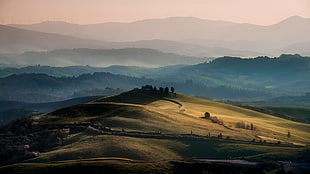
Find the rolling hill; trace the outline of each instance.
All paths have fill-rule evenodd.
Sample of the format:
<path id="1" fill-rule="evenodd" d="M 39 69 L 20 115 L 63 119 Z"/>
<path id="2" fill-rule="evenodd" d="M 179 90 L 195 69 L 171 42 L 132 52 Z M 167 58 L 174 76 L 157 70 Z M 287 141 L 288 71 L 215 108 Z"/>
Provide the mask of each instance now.
<path id="1" fill-rule="evenodd" d="M 84 74 L 91 74 L 95 72 L 102 72 L 103 70 L 102 68 L 87 66 L 74 66 L 58 67 L 39 65 L 32 65 L 34 66 L 17 67 L 19 68 L 11 67 L 6 67 L 2 69 L 0 69 L 0 77 L 7 77 L 14 74 L 19 75 L 17 74 L 29 73 L 44 74 L 56 77 L 67 77 L 78 76 Z"/>
<path id="2" fill-rule="evenodd" d="M 12 146 L 8 149 L 2 142 L 1 146 L 6 149 L 1 156 L 8 162 L 13 162 L 23 160 L 34 163 L 93 158 L 123 158 L 135 160 L 152 161 L 191 158 L 217 158 L 221 159 L 229 157 L 236 159 L 252 159 L 295 160 L 299 158 L 307 158 L 310 152 L 308 147 L 310 136 L 309 132 L 310 128 L 309 124 L 295 122 L 270 115 L 234 106 L 196 98 L 180 94 L 169 94 L 164 96 L 158 92 L 145 89 L 137 89 L 115 96 L 102 98 L 92 102 L 68 107 L 54 111 L 50 113 L 32 117 L 21 118 L 1 128 L 2 141 Z M 19 156 L 11 157 L 9 152 L 24 144 L 30 145 L 29 152 L 39 151 L 40 155 L 34 158 Z M 236 126 L 242 122 L 248 125 L 253 124 L 250 129 Z M 211 118 L 205 117 L 205 112 L 211 113 Z M 69 135 L 60 130 L 69 130 Z M 21 140 L 21 135 L 28 137 Z M 288 130 L 291 136 L 287 138 Z M 12 136 L 7 136 L 8 132 Z"/>
<path id="3" fill-rule="evenodd" d="M 112 88 L 131 89 L 141 85 L 148 82 L 154 82 L 154 80 L 142 78 L 137 78 L 128 76 L 111 74 L 112 73 L 101 72 L 90 74 L 83 74 L 77 77 L 56 77 L 50 76 L 43 74 L 27 74 L 13 75 L 4 78 L 0 78 L 1 88 L 2 93 L 0 95 L 0 99 L 4 100 L 19 101 L 30 103 L 38 103 L 47 102 L 60 101 L 72 98 L 75 93 L 85 90 L 90 90 Z"/>
<path id="4" fill-rule="evenodd" d="M 69 99 L 76 95 L 80 96 L 81 92 L 86 91 L 90 93 L 108 88 L 127 90 L 138 87 L 144 84 L 152 84 L 156 86 L 175 86 L 179 92 L 185 93 L 191 95 L 202 96 L 221 99 L 225 98 L 236 99 L 251 98 L 251 99 L 271 96 L 266 93 L 245 89 L 240 89 L 222 86 L 217 87 L 202 85 L 198 83 L 191 83 L 186 77 L 181 81 L 172 81 L 173 78 L 158 79 L 158 80 L 142 77 L 135 77 L 108 73 L 106 72 L 96 72 L 92 74 L 85 74 L 75 77 L 55 77 L 44 74 L 24 74 L 12 75 L 4 78 L 0 78 L 0 82 L 1 84 L 0 89 L 3 93 L 0 93 L 0 100 L 6 100 L 36 103 L 59 101 Z M 169 71 L 169 66 L 168 69 L 162 68 L 154 69 L 155 73 L 161 70 L 161 74 Z M 134 71 L 126 74 L 129 75 L 133 74 L 136 72 Z M 160 74 L 153 74 L 152 77 L 155 77 Z M 116 71 L 122 70 L 116 67 Z M 87 96 L 87 94 L 82 94 L 82 96 Z M 152 71 L 147 72 L 152 74 Z M 128 69 L 135 70 L 130 68 Z"/>
<path id="5" fill-rule="evenodd" d="M 4 54 L 0 55 L 0 63 L 6 63 L 28 65 L 38 65 L 38 64 L 54 66 L 60 66 L 87 65 L 99 67 L 104 67 L 114 65 L 132 66 L 155 67 L 182 64 L 193 64 L 202 62 L 208 60 L 207 58 L 203 58 L 190 56 L 184 56 L 171 53 L 164 53 L 153 49 L 145 48 L 133 48 L 111 49 L 97 49 L 85 48 L 67 49 L 60 45 L 58 50 L 35 52 L 36 51 L 27 52 L 20 54 Z"/>
<path id="6" fill-rule="evenodd" d="M 228 56 L 215 59 L 213 61 L 185 67 L 179 70 L 174 77 L 175 81 L 179 76 L 183 79 L 190 79 L 194 82 L 198 82 L 213 85 L 218 85 L 231 86 L 239 88 L 247 88 L 261 90 L 266 92 L 270 91 L 278 93 L 282 93 L 282 95 L 303 95 L 308 92 L 308 87 L 310 83 L 308 79 L 310 75 L 310 71 L 309 67 L 310 63 L 310 58 L 301 56 L 297 54 L 295 55 L 286 55 L 282 55 L 274 58 L 266 57 L 257 57 L 253 59 L 244 59 L 236 57 L 230 57 Z"/>
<path id="7" fill-rule="evenodd" d="M 15 67 L 7 67 L 0 69 L 0 77 L 2 78 L 7 77 L 14 74 L 16 75 L 25 74 L 25 73 L 29 74 L 33 73 L 34 74 L 44 74 L 55 77 L 75 77 L 79 76 L 83 74 L 92 74 L 96 72 L 109 72 L 113 74 L 127 75 L 128 76 L 139 77 L 158 78 L 163 77 L 169 74 L 174 73 L 178 70 L 188 65 L 174 65 L 155 68 L 151 68 L 135 66 L 128 66 L 116 65 L 105 67 L 81 66 L 71 66 L 59 67 L 39 65 L 33 65 L 35 66 Z"/>
<path id="8" fill-rule="evenodd" d="M 280 117 L 286 119 L 301 122 L 310 124 L 310 118 L 309 116 L 310 114 L 310 109 L 306 108 L 291 107 L 279 106 L 261 106 L 243 105 L 237 105 L 239 106 L 256 111 Z"/>

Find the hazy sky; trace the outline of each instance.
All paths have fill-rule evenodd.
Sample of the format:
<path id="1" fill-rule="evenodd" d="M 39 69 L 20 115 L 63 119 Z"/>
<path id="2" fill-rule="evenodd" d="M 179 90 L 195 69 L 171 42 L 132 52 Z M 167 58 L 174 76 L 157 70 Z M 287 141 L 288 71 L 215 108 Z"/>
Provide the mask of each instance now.
<path id="1" fill-rule="evenodd" d="M 25 23 L 36 23 L 44 21 L 63 21 L 80 24 L 90 24 L 108 22 L 130 22 L 138 20 L 154 18 L 163 18 L 175 16 L 188 16 L 214 20 L 224 20 L 242 23 L 247 23 L 263 25 L 268 25 L 276 23 L 290 16 L 298 15 L 306 18 L 310 18 L 310 0 L 0 0 L 0 24 Z"/>

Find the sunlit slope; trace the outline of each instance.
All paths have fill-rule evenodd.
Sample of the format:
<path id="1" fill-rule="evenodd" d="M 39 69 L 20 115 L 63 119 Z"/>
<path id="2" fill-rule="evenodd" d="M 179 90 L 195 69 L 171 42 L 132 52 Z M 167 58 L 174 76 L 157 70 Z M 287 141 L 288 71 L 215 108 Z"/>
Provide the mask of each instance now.
<path id="1" fill-rule="evenodd" d="M 196 98 L 180 94 L 159 98 L 142 93 L 129 92 L 119 95 L 100 99 L 94 102 L 72 106 L 33 118 L 38 124 L 62 127 L 70 127 L 71 131 L 69 136 L 62 145 L 43 153 L 39 157 L 29 160 L 38 162 L 75 159 L 80 158 L 117 157 L 141 160 L 151 160 L 176 159 L 197 157 L 210 158 L 243 157 L 254 158 L 289 158 L 309 153 L 305 145 L 310 143 L 309 124 L 305 124 L 291 121 L 246 109 L 213 101 Z M 224 125 L 213 122 L 209 119 L 203 118 L 205 112 L 209 112 L 213 116 L 223 120 Z M 253 124 L 256 130 L 237 128 L 235 124 L 242 121 L 248 124 Z M 291 131 L 291 137 L 287 138 L 287 131 Z M 297 147 L 288 144 L 296 144 L 304 147 Z M 222 134 L 222 138 L 218 138 L 218 134 Z M 275 145 L 280 141 L 282 145 Z M 256 143 L 252 144 L 254 139 Z"/>
<path id="2" fill-rule="evenodd" d="M 296 122 L 284 119 L 266 114 L 235 106 L 197 98 L 180 94 L 174 95 L 171 94 L 166 98 L 155 100 L 152 96 L 140 95 L 136 96 L 135 101 L 137 103 L 141 102 L 141 105 L 135 105 L 145 109 L 153 114 L 153 117 L 146 117 L 150 119 L 161 120 L 161 124 L 156 126 L 164 133 L 190 133 L 191 130 L 194 134 L 202 135 L 206 135 L 210 132 L 213 136 L 221 133 L 225 136 L 230 136 L 230 138 L 245 140 L 260 139 L 273 142 L 278 141 L 294 143 L 300 143 L 307 144 L 310 140 L 310 125 Z M 101 100 L 102 101 L 112 101 L 120 103 L 124 102 L 128 103 L 133 101 L 129 101 L 128 97 L 123 97 L 130 94 L 129 93 Z M 225 126 L 214 123 L 211 120 L 200 118 L 203 117 L 205 112 L 209 112 L 211 115 L 223 120 Z M 236 128 L 236 124 L 242 122 L 248 125 L 253 124 L 256 130 L 251 130 Z M 291 134 L 291 138 L 287 138 L 288 130 Z M 165 122 L 164 118 L 170 120 Z"/>
<path id="3" fill-rule="evenodd" d="M 282 141 L 299 142 L 310 143 L 310 125 L 308 124 L 296 122 L 284 119 L 270 115 L 235 106 L 216 102 L 208 100 L 200 99 L 180 94 L 179 93 L 174 100 L 182 104 L 185 110 L 184 114 L 186 114 L 195 117 L 199 117 L 203 116 L 205 112 L 209 112 L 212 116 L 216 116 L 220 118 L 224 121 L 224 124 L 233 129 L 241 131 L 251 135 L 265 136 L 278 139 Z M 252 124 L 257 128 L 257 131 L 245 130 L 245 131 L 235 128 L 236 123 L 240 122 L 241 120 L 247 124 Z M 288 140 L 287 135 L 289 130 L 292 136 Z"/>

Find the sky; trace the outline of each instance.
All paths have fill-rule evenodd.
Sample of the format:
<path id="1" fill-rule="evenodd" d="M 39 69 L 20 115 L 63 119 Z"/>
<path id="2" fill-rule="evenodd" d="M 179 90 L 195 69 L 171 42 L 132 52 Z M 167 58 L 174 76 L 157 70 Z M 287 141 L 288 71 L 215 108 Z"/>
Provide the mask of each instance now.
<path id="1" fill-rule="evenodd" d="M 144 19 L 163 18 L 179 16 L 186 17 L 195 17 L 203 19 L 216 20 L 222 20 L 243 23 L 247 23 L 261 25 L 269 25 L 274 24 L 291 16 L 300 16 L 306 18 L 310 18 L 310 0 L 0 0 L 0 24 L 26 24 L 37 23 L 45 21 L 62 21 L 79 24 L 91 24 L 109 22 L 131 22 Z"/>

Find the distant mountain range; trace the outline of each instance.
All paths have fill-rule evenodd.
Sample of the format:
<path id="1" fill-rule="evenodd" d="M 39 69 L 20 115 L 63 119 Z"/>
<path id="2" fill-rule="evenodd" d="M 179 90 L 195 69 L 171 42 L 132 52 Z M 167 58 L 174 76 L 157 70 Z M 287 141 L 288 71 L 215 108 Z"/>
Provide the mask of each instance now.
<path id="1" fill-rule="evenodd" d="M 220 85 L 231 86 L 237 88 L 254 89 L 263 91 L 267 91 L 275 93 L 281 93 L 285 95 L 301 95 L 309 91 L 310 81 L 308 77 L 310 77 L 310 57 L 303 57 L 299 55 L 282 55 L 276 58 L 263 57 L 259 57 L 252 59 L 244 59 L 236 57 L 224 57 L 213 60 L 213 61 L 185 67 L 181 69 L 177 72 L 178 76 L 183 78 L 190 79 L 194 82 L 212 85 Z"/>
<path id="2" fill-rule="evenodd" d="M 20 25 L 0 26 L 0 34 L 1 53 L 7 53 L 29 51 L 36 51 L 40 50 L 44 51 L 63 48 L 88 48 L 115 49 L 132 47 L 141 48 L 149 48 L 158 50 L 164 52 L 193 56 L 205 56 L 209 57 L 228 56 L 238 56 L 245 57 L 263 55 L 270 55 L 274 56 L 283 53 L 298 53 L 304 55 L 309 55 L 310 37 L 310 19 L 294 16 L 273 25 L 267 26 L 261 26 L 249 24 L 244 24 L 221 21 L 216 21 L 187 17 L 175 17 L 163 19 L 152 19 L 127 23 L 108 23 L 85 25 L 80 25 L 61 22 L 45 22 L 36 24 L 24 25 Z"/>
<path id="3" fill-rule="evenodd" d="M 306 19 L 298 16 L 293 16 L 273 25 L 267 26 L 263 26 L 248 24 L 244 24 L 221 21 L 206 20 L 190 17 L 174 17 L 162 19 L 150 19 L 128 23 L 107 23 L 84 25 L 79 25 L 62 22 L 50 22 L 50 21 L 37 24 L 23 25 L 10 25 L 19 28 L 43 32 L 67 35 L 83 38 L 117 42 L 160 39 L 178 41 L 190 39 L 217 40 L 229 41 L 240 40 L 247 40 L 262 41 L 271 40 L 274 42 L 281 42 L 289 40 L 291 42 L 309 41 L 310 37 L 309 35 L 310 19 Z"/>
<path id="4" fill-rule="evenodd" d="M 260 53 L 255 52 L 251 51 L 247 51 L 235 50 L 227 48 L 217 46 L 217 47 L 197 45 L 190 43 L 185 43 L 173 41 L 163 40 L 145 40 L 130 42 L 108 42 L 90 39 L 82 38 L 60 34 L 39 32 L 35 31 L 21 29 L 8 26 L 0 25 L 0 53 L 20 53 L 32 51 L 49 51 L 57 49 L 89 48 L 92 49 L 110 49 L 133 48 L 146 48 L 155 49 L 159 51 L 167 53 L 171 53 L 183 55 L 205 57 L 214 57 L 226 55 L 237 56 L 251 56 L 260 55 Z"/>
<path id="5" fill-rule="evenodd" d="M 303 57 L 299 55 L 282 55 L 277 58 L 261 57 L 246 59 L 235 57 L 226 57 L 218 58 L 209 62 L 192 65 L 179 65 L 154 68 L 149 68 L 133 66 L 112 66 L 104 68 L 99 68 L 87 66 L 60 67 L 40 66 L 32 66 L 21 68 L 5 68 L 0 70 L 0 75 L 4 78 L 0 78 L 0 92 L 0 99 L 7 100 L 15 100 L 29 102 L 43 102 L 64 100 L 76 96 L 84 96 L 88 93 L 98 93 L 97 89 L 114 88 L 126 90 L 148 84 L 156 86 L 174 86 L 180 92 L 191 95 L 221 99 L 237 100 L 244 101 L 265 100 L 269 98 L 288 95 L 297 96 L 305 95 L 309 91 L 310 81 L 308 77 L 310 76 L 310 57 Z M 304 101 L 300 106 L 307 105 Z"/>
<path id="6" fill-rule="evenodd" d="M 29 74 L 33 73 L 34 74 L 44 74 L 55 77 L 75 77 L 79 76 L 83 74 L 92 74 L 96 72 L 109 72 L 114 74 L 118 74 L 137 77 L 141 77 L 156 78 L 164 76 L 173 73 L 188 65 L 179 65 L 167 66 L 156 68 L 150 68 L 134 66 L 123 66 L 115 65 L 107 67 L 103 67 L 81 66 L 68 66 L 62 67 L 48 66 L 34 65 L 36 66 L 15 67 L 8 67 L 0 68 L 0 78 L 7 77 L 14 74 L 16 75 L 28 73 Z"/>
<path id="7" fill-rule="evenodd" d="M 77 77 L 54 77 L 44 74 L 27 74 L 13 75 L 4 78 L 0 78 L 1 90 L 0 96 L 0 100 L 5 100 L 20 101 L 34 103 L 50 102 L 55 101 L 59 101 L 71 98 L 76 92 L 84 90 L 95 89 L 105 89 L 106 87 L 115 88 L 129 89 L 154 82 L 154 80 L 148 79 L 143 79 L 121 75 L 116 75 L 109 73 L 102 72 L 100 73 L 88 74 L 84 74 Z"/>
<path id="8" fill-rule="evenodd" d="M 102 43 L 102 42 L 94 40 L 77 38 L 75 37 L 68 36 L 57 34 L 53 34 L 20 29 L 3 25 L 0 25 L 0 53 L 21 53 L 25 51 L 42 51 L 58 49 L 79 48 L 83 47 L 88 48 L 88 47 L 95 48 L 100 48 Z"/>
<path id="9" fill-rule="evenodd" d="M 211 59 L 198 57 L 188 56 L 184 56 L 171 53 L 164 53 L 153 49 L 145 48 L 133 48 L 111 49 L 98 49 L 80 48 L 75 49 L 62 49 L 50 51 L 34 52 L 27 52 L 20 54 L 0 54 L 0 63 L 9 64 L 33 65 L 36 64 L 47 65 L 60 66 L 83 65 L 87 65 L 101 67 L 116 65 L 136 66 L 155 67 L 171 65 L 182 64 L 193 64 L 210 60 Z"/>

